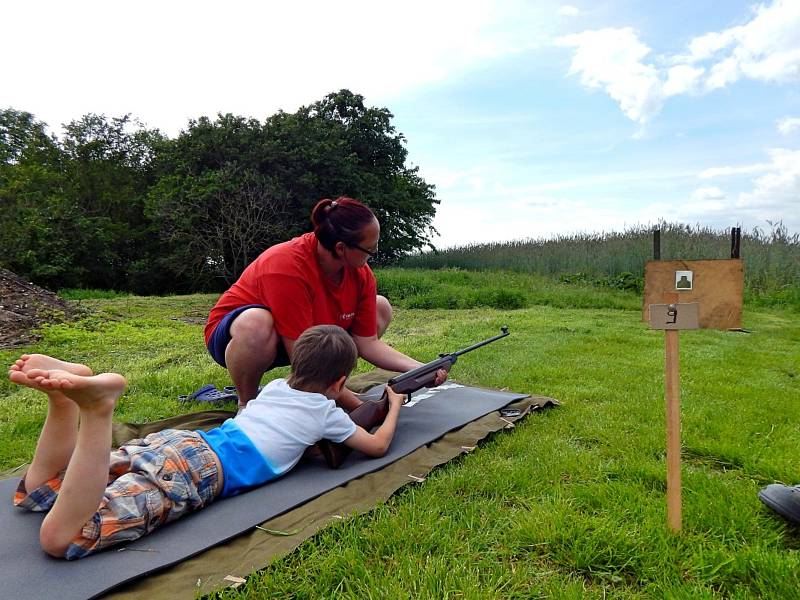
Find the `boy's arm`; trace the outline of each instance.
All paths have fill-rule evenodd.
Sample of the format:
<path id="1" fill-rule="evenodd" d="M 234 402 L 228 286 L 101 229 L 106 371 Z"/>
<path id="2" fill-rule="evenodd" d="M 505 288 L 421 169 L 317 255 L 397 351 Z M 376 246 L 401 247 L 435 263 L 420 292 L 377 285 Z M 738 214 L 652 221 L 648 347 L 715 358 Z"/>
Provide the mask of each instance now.
<path id="1" fill-rule="evenodd" d="M 385 455 L 394 436 L 400 408 L 403 402 L 404 396 L 396 393 L 387 386 L 386 390 L 390 403 L 389 411 L 384 421 L 373 434 L 358 425 L 356 432 L 343 442 L 346 446 L 360 451 L 369 456 L 378 457 Z"/>

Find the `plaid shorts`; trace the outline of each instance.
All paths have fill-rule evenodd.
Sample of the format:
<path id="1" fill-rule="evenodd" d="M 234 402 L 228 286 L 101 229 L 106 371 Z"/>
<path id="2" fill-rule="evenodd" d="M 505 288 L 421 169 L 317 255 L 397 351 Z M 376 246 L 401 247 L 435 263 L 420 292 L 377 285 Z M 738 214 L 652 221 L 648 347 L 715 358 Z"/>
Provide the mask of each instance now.
<path id="1" fill-rule="evenodd" d="M 134 540 L 163 525 L 201 508 L 212 502 L 222 492 L 222 473 L 218 458 L 198 432 L 169 429 L 131 441 L 110 453 L 109 482 L 97 511 L 71 543 L 64 555 L 67 560 L 79 558 L 122 542 Z M 30 491 L 25 490 L 24 478 L 20 483 L 14 499 L 14 505 L 32 511 L 47 511 L 53 506 L 63 481 L 64 471 L 55 478 Z"/>

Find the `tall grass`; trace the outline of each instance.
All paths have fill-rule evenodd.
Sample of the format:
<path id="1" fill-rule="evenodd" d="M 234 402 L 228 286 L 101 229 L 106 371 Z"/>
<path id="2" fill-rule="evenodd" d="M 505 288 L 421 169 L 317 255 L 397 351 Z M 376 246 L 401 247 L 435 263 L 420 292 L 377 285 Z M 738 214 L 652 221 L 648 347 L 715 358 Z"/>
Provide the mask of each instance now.
<path id="1" fill-rule="evenodd" d="M 435 269 L 455 267 L 472 270 L 507 270 L 548 275 L 566 275 L 583 274 L 601 277 L 629 273 L 636 277 L 643 277 L 645 263 L 653 257 L 653 227 L 638 225 L 619 232 L 559 235 L 549 239 L 529 239 L 506 242 L 474 244 L 410 256 L 403 261 L 402 267 Z M 800 234 L 790 234 L 784 224 L 771 222 L 772 231 L 766 232 L 758 228 L 742 232 L 741 255 L 745 262 L 745 285 L 751 299 L 759 304 L 782 304 L 800 306 Z M 661 232 L 661 259 L 718 259 L 730 257 L 730 232 L 707 227 L 663 222 L 658 225 Z"/>

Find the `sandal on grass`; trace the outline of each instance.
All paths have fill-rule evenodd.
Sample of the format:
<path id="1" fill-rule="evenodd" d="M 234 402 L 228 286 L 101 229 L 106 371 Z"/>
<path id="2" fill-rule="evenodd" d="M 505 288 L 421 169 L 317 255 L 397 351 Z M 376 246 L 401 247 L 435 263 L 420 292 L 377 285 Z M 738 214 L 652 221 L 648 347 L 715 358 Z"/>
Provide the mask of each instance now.
<path id="1" fill-rule="evenodd" d="M 758 495 L 759 499 L 767 506 L 787 520 L 795 524 L 800 524 L 800 485 L 790 487 L 782 484 L 770 484 L 761 490 Z"/>
<path id="2" fill-rule="evenodd" d="M 180 403 L 191 402 L 196 402 L 214 404 L 221 404 L 230 400 L 237 400 L 238 396 L 235 392 L 235 387 L 232 391 L 226 387 L 224 391 L 220 391 L 211 383 L 200 388 L 191 394 L 177 396 Z"/>
<path id="3" fill-rule="evenodd" d="M 232 386 L 226 386 L 222 389 L 224 394 L 231 394 L 238 399 L 238 393 L 235 386 L 231 385 Z M 259 386 L 256 392 L 256 396 L 261 392 L 264 386 Z"/>

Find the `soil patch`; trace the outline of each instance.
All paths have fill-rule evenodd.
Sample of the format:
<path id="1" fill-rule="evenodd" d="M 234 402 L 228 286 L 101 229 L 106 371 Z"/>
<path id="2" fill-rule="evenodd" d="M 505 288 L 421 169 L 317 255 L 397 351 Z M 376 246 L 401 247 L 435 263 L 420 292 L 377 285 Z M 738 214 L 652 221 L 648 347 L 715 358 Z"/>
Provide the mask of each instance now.
<path id="1" fill-rule="evenodd" d="M 37 336 L 32 333 L 33 329 L 41 327 L 44 323 L 56 323 L 66 321 L 75 315 L 76 311 L 69 303 L 52 292 L 26 281 L 10 271 L 0 268 L 0 348 L 13 348 L 29 344 L 37 340 Z"/>

